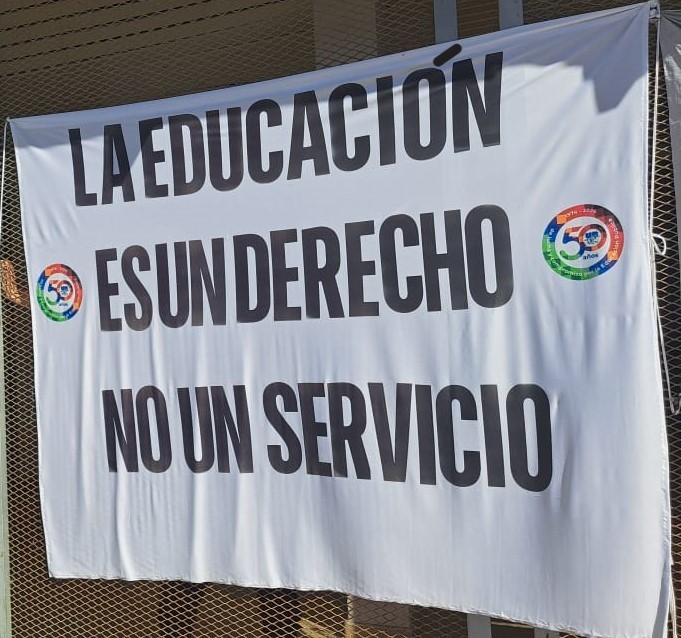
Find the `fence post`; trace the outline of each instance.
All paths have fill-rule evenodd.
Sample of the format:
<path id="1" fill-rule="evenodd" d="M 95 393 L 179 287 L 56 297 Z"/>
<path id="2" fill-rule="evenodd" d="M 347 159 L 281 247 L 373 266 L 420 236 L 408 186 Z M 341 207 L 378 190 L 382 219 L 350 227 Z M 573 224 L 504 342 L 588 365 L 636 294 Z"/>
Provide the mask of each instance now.
<path id="1" fill-rule="evenodd" d="M 499 0 L 499 26 L 501 30 L 518 26 L 523 24 L 523 0 Z"/>
<path id="2" fill-rule="evenodd" d="M 433 6 L 435 41 L 437 43 L 445 42 L 458 39 L 457 0 L 433 0 Z"/>

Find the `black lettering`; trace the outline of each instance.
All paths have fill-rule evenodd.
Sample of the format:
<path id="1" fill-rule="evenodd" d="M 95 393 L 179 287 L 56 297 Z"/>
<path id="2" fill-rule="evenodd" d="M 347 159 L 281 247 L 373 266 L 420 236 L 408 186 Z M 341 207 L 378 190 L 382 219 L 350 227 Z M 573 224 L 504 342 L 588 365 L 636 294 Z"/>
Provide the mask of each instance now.
<path id="1" fill-rule="evenodd" d="M 213 187 L 219 191 L 231 191 L 241 184 L 244 172 L 241 108 L 228 108 L 227 113 L 229 155 L 229 164 L 230 174 L 226 179 L 223 174 L 222 137 L 220 126 L 219 110 L 214 110 L 206 112 L 210 180 Z"/>
<path id="2" fill-rule="evenodd" d="M 199 473 L 208 471 L 214 465 L 214 455 L 213 425 L 211 419 L 209 395 L 207 387 L 196 387 L 195 392 L 198 415 L 198 425 L 201 453 L 201 457 L 197 459 L 194 441 L 194 425 L 189 388 L 178 388 L 177 392 L 179 401 L 185 461 L 192 472 Z"/>
<path id="3" fill-rule="evenodd" d="M 344 316 L 343 307 L 336 277 L 339 271 L 341 261 L 339 240 L 336 234 L 330 227 L 315 227 L 301 231 L 303 255 L 306 316 L 312 318 L 320 318 L 321 314 L 320 293 L 320 287 L 323 292 L 330 318 L 339 318 Z M 318 243 L 324 245 L 325 261 L 323 266 L 319 266 Z"/>
<path id="4" fill-rule="evenodd" d="M 436 485 L 435 444 L 432 398 L 431 389 L 430 385 L 415 385 L 416 410 L 418 431 L 419 452 L 420 480 L 420 484 L 432 485 Z"/>
<path id="5" fill-rule="evenodd" d="M 314 90 L 294 94 L 292 131 L 287 180 L 298 179 L 302 176 L 302 161 L 312 160 L 314 168 L 315 175 L 325 175 L 330 173 L 325 138 L 318 104 Z M 305 135 L 305 124 L 307 120 L 310 138 L 310 145 L 306 147 L 304 143 Z"/>
<path id="6" fill-rule="evenodd" d="M 74 179 L 74 185 L 75 201 L 77 206 L 89 206 L 97 204 L 97 197 L 96 193 L 90 193 L 86 192 L 84 161 L 82 145 L 81 132 L 79 128 L 69 129 L 69 136 L 72 159 L 72 164 Z"/>
<path id="7" fill-rule="evenodd" d="M 203 138 L 203 128 L 199 118 L 189 114 L 175 115 L 168 118 L 172 163 L 174 195 L 185 195 L 195 193 L 204 185 L 206 176 L 205 154 Z M 185 148 L 184 144 L 183 127 L 189 131 L 191 154 L 192 178 L 187 180 Z"/>
<path id="8" fill-rule="evenodd" d="M 302 464 L 302 450 L 300 442 L 293 429 L 284 418 L 277 405 L 277 396 L 282 398 L 284 412 L 297 412 L 297 401 L 295 391 L 285 383 L 272 383 L 267 386 L 263 393 L 263 406 L 266 417 L 270 423 L 283 440 L 287 450 L 287 458 L 285 459 L 280 445 L 267 445 L 268 458 L 273 469 L 281 474 L 290 474 L 296 472 Z"/>
<path id="9" fill-rule="evenodd" d="M 331 438 L 333 467 L 334 476 L 347 477 L 348 473 L 346 450 L 350 452 L 354 464 L 355 474 L 358 479 L 371 479 L 368 459 L 362 440 L 362 435 L 366 428 L 366 402 L 360 389 L 355 385 L 348 383 L 328 383 L 329 425 Z M 349 423 L 345 424 L 344 411 L 344 399 L 348 399 L 350 416 Z"/>
<path id="10" fill-rule="evenodd" d="M 393 164 L 396 162 L 395 125 L 394 112 L 393 80 L 392 76 L 381 77 L 376 79 L 378 115 L 379 153 L 381 166 Z"/>
<path id="11" fill-rule="evenodd" d="M 439 154 L 445 146 L 447 130 L 446 124 L 447 114 L 445 89 L 446 83 L 444 73 L 438 69 L 430 68 L 417 70 L 409 74 L 404 82 L 402 91 L 403 95 L 404 137 L 405 150 L 411 159 L 422 160 L 431 159 Z M 429 141 L 424 145 L 421 140 L 420 123 L 421 116 L 420 107 L 419 87 L 422 82 L 426 82 L 428 89 L 429 117 Z"/>
<path id="12" fill-rule="evenodd" d="M 503 448 L 498 392 L 496 385 L 481 385 L 481 399 L 485 445 L 485 449 L 488 483 L 489 487 L 505 487 L 504 453 Z"/>
<path id="13" fill-rule="evenodd" d="M 500 110 L 503 52 L 487 54 L 485 61 L 484 92 L 484 104 L 481 95 L 472 61 L 468 59 L 455 62 L 452 68 L 452 90 L 453 132 L 454 148 L 455 152 L 470 150 L 469 116 L 469 97 L 472 105 L 483 146 L 494 146 L 500 144 Z"/>
<path id="14" fill-rule="evenodd" d="M 377 302 L 367 302 L 364 298 L 364 285 L 363 280 L 365 276 L 376 274 L 375 261 L 363 261 L 361 253 L 361 237 L 374 234 L 374 221 L 368 221 L 349 223 L 345 225 L 347 264 L 348 292 L 349 296 L 349 316 L 379 316 L 379 306 Z"/>
<path id="15" fill-rule="evenodd" d="M 140 449 L 142 461 L 147 470 L 156 473 L 162 473 L 168 469 L 172 460 L 172 453 L 168 417 L 165 397 L 159 389 L 153 386 L 145 386 L 138 391 L 135 402 L 139 432 Z M 155 434 L 158 442 L 159 458 L 155 459 L 153 455 L 149 414 L 149 400 L 154 406 L 156 429 Z"/>
<path id="16" fill-rule="evenodd" d="M 138 245 L 134 245 L 125 249 L 121 258 L 121 268 L 124 280 L 137 300 L 138 304 L 132 303 L 127 303 L 123 306 L 126 323 L 132 330 L 141 331 L 147 329 L 151 322 L 153 315 L 153 303 L 150 295 L 137 275 L 133 266 L 133 261 L 137 261 L 140 272 L 150 272 L 151 267 L 149 255 L 143 247 Z M 137 314 L 137 305 L 139 305 L 140 315 Z"/>
<path id="17" fill-rule="evenodd" d="M 352 111 L 366 109 L 368 105 L 366 89 L 360 84 L 354 83 L 348 83 L 339 86 L 332 91 L 329 98 L 329 117 L 331 132 L 331 143 L 333 160 L 336 167 L 344 171 L 352 171 L 360 169 L 367 163 L 370 157 L 370 135 L 359 136 L 354 139 L 354 155 L 350 156 L 348 152 L 348 143 L 346 131 L 344 103 L 345 98 L 349 97 Z"/>
<path id="18" fill-rule="evenodd" d="M 428 311 L 438 311 L 442 310 L 439 270 L 446 270 L 448 274 L 451 303 L 451 309 L 464 309 L 468 307 L 463 242 L 460 211 L 456 210 L 444 211 L 446 246 L 446 251 L 438 254 L 434 222 L 434 216 L 431 212 L 420 215 L 421 234 L 424 268 L 424 276 Z"/>
<path id="19" fill-rule="evenodd" d="M 131 472 L 138 472 L 138 454 L 132 391 L 131 389 L 121 389 L 122 422 L 113 390 L 102 390 L 102 396 L 107 452 L 108 467 L 110 472 L 118 472 L 116 443 L 117 441 L 123 459 L 126 471 Z"/>
<path id="20" fill-rule="evenodd" d="M 397 267 L 396 244 L 396 231 L 401 230 L 404 247 L 410 247 L 419 245 L 419 232 L 416 222 L 407 215 L 401 214 L 388 217 L 380 227 L 379 236 L 383 286 L 386 302 L 393 311 L 405 313 L 411 312 L 419 307 L 423 299 L 423 283 L 420 276 L 407 276 L 405 280 L 406 286 L 406 295 L 401 297 Z"/>
<path id="21" fill-rule="evenodd" d="M 332 476 L 331 463 L 320 461 L 319 457 L 318 438 L 327 436 L 327 428 L 325 423 L 316 421 L 314 399 L 326 396 L 323 383 L 299 383 L 298 388 L 305 454 L 307 473 L 313 475 Z"/>
<path id="22" fill-rule="evenodd" d="M 111 283 L 108 278 L 108 263 L 117 260 L 117 250 L 113 248 L 95 251 L 96 268 L 98 292 L 98 300 L 100 320 L 100 327 L 102 331 L 122 331 L 122 320 L 119 318 L 113 318 L 111 313 L 110 298 L 119 295 L 119 288 L 117 283 Z"/>
<path id="23" fill-rule="evenodd" d="M 269 251 L 266 241 L 260 236 L 253 234 L 233 236 L 235 279 L 235 297 L 237 322 L 243 323 L 260 321 L 266 317 L 269 312 L 270 305 Z M 252 309 L 250 305 L 250 298 L 248 252 L 250 248 L 253 252 L 255 263 L 256 291 L 256 305 Z"/>
<path id="24" fill-rule="evenodd" d="M 236 421 L 233 416 L 223 386 L 211 386 L 211 397 L 213 408 L 213 416 L 215 427 L 215 436 L 218 459 L 218 472 L 230 472 L 227 434 L 228 434 L 237 464 L 240 473 L 253 473 L 253 462 L 251 432 L 249 411 L 245 386 L 239 385 L 233 387 Z"/>
<path id="25" fill-rule="evenodd" d="M 281 175 L 283 168 L 283 151 L 273 151 L 269 153 L 269 168 L 263 168 L 262 156 L 261 116 L 265 114 L 268 127 L 281 126 L 282 122 L 282 116 L 280 107 L 276 102 L 270 99 L 264 99 L 256 102 L 249 107 L 246 116 L 246 136 L 249 174 L 256 183 L 271 183 Z"/>
<path id="26" fill-rule="evenodd" d="M 384 480 L 389 481 L 406 482 L 411 408 L 412 385 L 401 383 L 396 384 L 395 424 L 394 445 L 389 422 L 386 399 L 383 384 L 379 383 L 368 383 L 370 398 Z"/>
<path id="27" fill-rule="evenodd" d="M 274 321 L 301 320 L 301 307 L 288 306 L 288 283 L 298 281 L 298 268 L 286 266 L 285 244 L 297 241 L 297 230 L 293 229 L 274 231 L 270 232 L 270 239 L 272 259 L 272 294 L 274 310 Z"/>
<path id="28" fill-rule="evenodd" d="M 189 241 L 189 264 L 191 288 L 192 326 L 203 326 L 203 311 L 204 291 L 209 305 L 213 325 L 226 325 L 227 308 L 226 303 L 226 291 L 225 256 L 224 239 L 215 237 L 211 240 L 212 256 L 212 271 L 208 264 L 202 242 L 198 240 Z"/>
<path id="29" fill-rule="evenodd" d="M 135 198 L 133 184 L 130 172 L 130 165 L 121 124 L 104 125 L 103 136 L 103 171 L 102 204 L 111 204 L 113 200 L 113 188 L 120 186 L 124 202 L 133 201 Z M 114 154 L 116 159 L 117 172 L 114 171 Z"/>
<path id="30" fill-rule="evenodd" d="M 140 121 L 139 124 L 139 131 L 146 197 L 149 198 L 168 197 L 168 185 L 164 184 L 158 184 L 156 174 L 156 164 L 163 162 L 165 159 L 165 151 L 154 149 L 153 142 L 153 131 L 163 129 L 163 121 L 161 117 Z"/>
<path id="31" fill-rule="evenodd" d="M 508 394 L 506 405 L 508 425 L 510 462 L 512 475 L 517 484 L 527 490 L 535 492 L 541 492 L 549 486 L 552 478 L 552 440 L 550 406 L 549 400 L 544 390 L 540 386 L 533 384 L 520 384 L 513 387 Z M 537 475 L 530 474 L 528 459 L 526 422 L 525 415 L 525 403 L 529 399 L 534 405 L 534 409 L 537 449 Z"/>
<path id="32" fill-rule="evenodd" d="M 188 319 L 190 306 L 189 297 L 189 276 L 187 256 L 187 247 L 185 242 L 174 242 L 175 281 L 177 304 L 177 309 L 174 315 L 171 309 L 169 264 L 167 244 L 159 244 L 155 246 L 159 311 L 159 315 L 163 324 L 171 328 L 178 328 L 186 324 Z"/>
<path id="33" fill-rule="evenodd" d="M 505 211 L 498 206 L 484 205 L 473 208 L 466 218 L 465 226 L 468 278 L 471 295 L 478 305 L 489 308 L 500 307 L 508 302 L 512 295 L 514 286 L 509 222 Z M 492 232 L 496 289 L 492 292 L 488 291 L 486 282 L 482 232 L 482 224 L 485 220 L 489 221 Z"/>
<path id="34" fill-rule="evenodd" d="M 480 476 L 481 471 L 480 452 L 465 450 L 463 454 L 463 470 L 456 469 L 455 457 L 454 424 L 452 412 L 452 404 L 455 400 L 459 404 L 461 419 L 472 421 L 477 420 L 477 411 L 475 399 L 471 392 L 465 387 L 457 385 L 451 385 L 441 389 L 436 398 L 436 408 L 439 458 L 441 471 L 446 480 L 457 487 L 466 487 L 475 484 Z"/>

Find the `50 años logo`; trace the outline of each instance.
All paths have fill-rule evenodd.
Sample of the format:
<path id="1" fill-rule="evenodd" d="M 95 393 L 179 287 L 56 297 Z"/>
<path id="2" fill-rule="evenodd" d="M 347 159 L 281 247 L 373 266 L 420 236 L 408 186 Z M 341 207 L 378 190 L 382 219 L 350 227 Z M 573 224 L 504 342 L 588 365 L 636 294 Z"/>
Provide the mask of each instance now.
<path id="1" fill-rule="evenodd" d="M 617 263 L 621 256 L 624 245 L 624 234 L 621 223 L 611 211 L 598 205 L 582 204 L 564 210 L 554 217 L 544 232 L 542 247 L 544 258 L 555 273 L 572 280 L 588 280 L 605 273 Z"/>
<path id="2" fill-rule="evenodd" d="M 42 311 L 49 319 L 59 322 L 66 321 L 74 317 L 82 305 L 83 295 L 82 285 L 76 273 L 68 265 L 56 263 L 45 268 L 38 279 L 36 292 L 38 303 Z"/>

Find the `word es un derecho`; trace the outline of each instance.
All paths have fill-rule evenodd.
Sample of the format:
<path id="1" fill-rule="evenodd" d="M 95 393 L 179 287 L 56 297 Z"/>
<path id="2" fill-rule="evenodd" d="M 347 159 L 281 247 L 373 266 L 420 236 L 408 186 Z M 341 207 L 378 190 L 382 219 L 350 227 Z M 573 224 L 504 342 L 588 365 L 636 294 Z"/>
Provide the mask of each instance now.
<path id="1" fill-rule="evenodd" d="M 69 129 L 75 203 L 80 207 L 112 204 L 116 196 L 129 203 L 137 199 L 189 195 L 200 190 L 209 182 L 212 188 L 221 192 L 232 191 L 242 184 L 246 175 L 255 184 L 267 184 L 282 178 L 294 180 L 302 178 L 304 162 L 308 162 L 314 176 L 329 175 L 332 166 L 344 172 L 360 170 L 371 161 L 380 166 L 395 164 L 399 159 L 398 139 L 403 144 L 406 157 L 419 161 L 432 159 L 444 151 L 449 135 L 454 153 L 470 150 L 470 106 L 473 112 L 481 141 L 484 147 L 500 145 L 500 117 L 503 53 L 497 52 L 486 55 L 482 92 L 471 59 L 455 61 L 449 78 L 439 67 L 414 70 L 396 87 L 393 76 L 377 77 L 371 86 L 353 82 L 340 85 L 321 99 L 313 89 L 282 98 L 293 103 L 290 108 L 271 98 L 261 99 L 250 105 L 209 110 L 199 115 L 187 113 L 140 120 L 134 130 L 119 123 L 106 124 L 96 137 L 101 136 L 101 176 L 86 175 L 86 167 L 97 163 L 91 155 L 85 162 L 81 128 Z M 168 161 L 164 148 L 169 148 L 172 173 L 172 191 L 158 170 Z M 359 123 L 368 126 L 365 134 L 349 139 L 348 129 Z M 276 142 L 272 150 L 272 128 L 281 131 L 289 143 Z M 141 166 L 129 160 L 140 148 Z M 228 170 L 223 166 L 228 156 Z"/>
<path id="2" fill-rule="evenodd" d="M 440 311 L 446 303 L 454 310 L 469 308 L 469 297 L 480 307 L 493 308 L 507 304 L 514 290 L 509 220 L 503 208 L 483 204 L 472 209 L 463 220 L 459 210 L 445 211 L 440 217 L 426 212 L 415 218 L 403 213 L 387 217 L 377 228 L 373 220 L 345 223 L 342 236 L 329 226 L 271 231 L 267 237 L 255 234 L 233 235 L 229 253 L 226 238 L 212 238 L 209 247 L 201 239 L 174 243 L 171 258 L 168 244 L 158 244 L 151 250 L 139 245 L 127 246 L 120 256 L 116 247 L 95 251 L 100 325 L 102 331 L 121 331 L 124 325 L 139 332 L 150 327 L 155 314 L 168 329 L 187 325 L 226 325 L 228 321 L 228 278 L 233 290 L 234 316 L 237 323 L 259 322 L 270 316 L 276 321 L 309 319 L 378 316 L 382 306 L 399 313 L 410 313 L 424 306 L 429 312 Z M 365 284 L 376 276 L 379 265 L 382 300 L 369 297 Z M 304 299 L 304 308 L 289 299 L 293 286 L 299 286 L 297 299 Z M 124 302 L 119 299 L 122 283 L 135 301 Z M 448 280 L 448 302 L 443 300 L 442 279 Z M 227 269 L 227 255 L 233 257 L 233 268 Z M 485 251 L 485 234 L 491 239 Z M 209 319 L 203 309 L 207 299 Z M 400 270 L 407 263 L 406 275 Z M 121 279 L 114 273 L 118 266 Z"/>
<path id="3" fill-rule="evenodd" d="M 253 473 L 256 468 L 251 424 L 259 429 L 258 440 L 265 439 L 268 464 L 277 473 L 288 474 L 303 471 L 310 475 L 404 482 L 408 480 L 408 457 L 418 458 L 418 482 L 423 485 L 436 485 L 439 473 L 448 484 L 467 488 L 484 479 L 489 487 L 505 487 L 510 479 L 525 491 L 540 492 L 549 486 L 553 473 L 550 401 L 545 391 L 536 384 L 518 384 L 509 389 L 503 402 L 496 385 L 482 385 L 476 393 L 459 384 L 437 389 L 429 385 L 395 384 L 395 407 L 389 406 L 384 383 L 368 383 L 366 389 L 351 383 L 300 383 L 295 386 L 276 381 L 263 388 L 261 409 L 249 405 L 245 385 L 232 386 L 233 400 L 223 386 L 177 388 L 177 400 L 151 385 L 139 389 L 103 390 L 102 399 L 109 471 L 139 472 L 142 467 L 153 473 L 167 472 L 174 460 L 174 437 L 181 437 L 184 461 L 191 472 L 202 473 L 207 471 Z M 477 431 L 478 444 L 470 443 L 457 454 L 462 429 Z M 414 411 L 418 450 L 409 455 L 410 431 Z M 178 406 L 178 415 L 169 410 L 169 404 Z M 230 469 L 230 457 L 236 461 L 236 468 Z M 505 402 L 505 419 L 500 418 Z"/>

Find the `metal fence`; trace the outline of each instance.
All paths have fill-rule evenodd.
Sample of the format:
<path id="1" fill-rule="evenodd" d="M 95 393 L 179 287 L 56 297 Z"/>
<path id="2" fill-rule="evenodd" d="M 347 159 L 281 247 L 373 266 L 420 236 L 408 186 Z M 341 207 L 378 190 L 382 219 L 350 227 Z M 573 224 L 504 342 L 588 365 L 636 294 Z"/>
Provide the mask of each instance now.
<path id="1" fill-rule="evenodd" d="M 432 44 L 435 34 L 433 0 L 4 0 L 0 6 L 0 117 L 15 117 L 148 100 L 267 79 Z M 50 580 L 47 571 L 38 489 L 37 445 L 30 310 L 3 297 L 12 632 L 14 637 L 74 638 L 79 637 L 248 637 L 465 638 L 466 615 L 435 609 L 366 602 L 335 593 L 307 593 L 284 590 L 259 590 L 211 584 L 85 580 Z M 668 255 L 658 258 L 658 286 L 674 388 L 681 388 L 681 325 L 677 238 L 665 91 L 660 92 L 656 184 L 656 230 L 668 240 Z M 9 154 L 0 256 L 15 265 L 20 284 L 27 287 L 14 156 Z M 524 19 L 529 23 L 615 6 L 622 2 L 602 0 L 524 0 Z M 457 0 L 460 37 L 498 30 L 497 0 Z M 681 565 L 681 422 L 669 416 L 674 546 L 675 561 Z M 526 631 L 509 625 L 493 624 L 493 638 L 520 636 Z M 676 593 L 681 596 L 681 579 L 675 570 Z M 665 8 L 681 8 L 681 0 L 669 1 Z"/>

